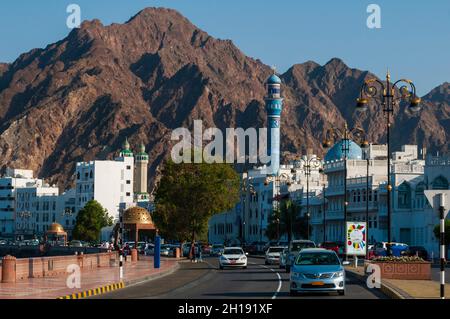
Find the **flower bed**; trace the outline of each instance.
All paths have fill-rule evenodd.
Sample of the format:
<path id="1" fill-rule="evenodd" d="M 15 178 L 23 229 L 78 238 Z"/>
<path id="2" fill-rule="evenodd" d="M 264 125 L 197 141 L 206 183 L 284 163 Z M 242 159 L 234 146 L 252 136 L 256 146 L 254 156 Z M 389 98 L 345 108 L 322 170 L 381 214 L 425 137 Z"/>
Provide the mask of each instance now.
<path id="1" fill-rule="evenodd" d="M 368 264 L 374 264 L 379 266 L 381 271 L 381 279 L 396 279 L 419 280 L 431 280 L 431 263 L 423 260 L 422 258 L 416 257 L 408 257 L 378 257 L 370 261 L 366 262 L 365 267 L 366 269 Z"/>

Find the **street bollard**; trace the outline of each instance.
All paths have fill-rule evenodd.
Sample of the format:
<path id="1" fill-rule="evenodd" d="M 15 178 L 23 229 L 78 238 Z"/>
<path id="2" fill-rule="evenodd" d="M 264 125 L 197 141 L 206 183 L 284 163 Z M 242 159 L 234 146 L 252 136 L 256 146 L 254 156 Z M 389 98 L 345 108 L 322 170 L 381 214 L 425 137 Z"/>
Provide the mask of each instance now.
<path id="1" fill-rule="evenodd" d="M 132 249 L 131 252 L 131 261 L 133 262 L 137 262 L 138 260 L 138 253 L 137 249 Z"/>
<path id="2" fill-rule="evenodd" d="M 155 240 L 154 255 L 154 267 L 155 269 L 159 269 L 160 267 L 160 253 L 161 237 L 159 236 L 155 236 Z"/>
<path id="3" fill-rule="evenodd" d="M 8 255 L 2 258 L 2 278 L 1 282 L 4 283 L 15 283 L 16 281 L 16 257 Z"/>
<path id="4" fill-rule="evenodd" d="M 121 251 L 119 254 L 119 279 L 122 280 L 123 278 L 123 255 Z"/>

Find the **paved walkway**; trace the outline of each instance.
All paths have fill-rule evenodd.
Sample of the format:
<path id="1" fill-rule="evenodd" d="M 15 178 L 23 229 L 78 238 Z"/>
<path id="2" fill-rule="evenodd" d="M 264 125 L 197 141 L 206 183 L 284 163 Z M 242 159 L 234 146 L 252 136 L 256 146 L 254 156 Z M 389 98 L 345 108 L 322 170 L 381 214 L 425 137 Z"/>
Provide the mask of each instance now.
<path id="1" fill-rule="evenodd" d="M 102 267 L 95 270 L 81 270 L 81 288 L 69 289 L 66 284 L 67 276 L 62 276 L 38 278 L 32 278 L 25 280 L 18 281 L 12 284 L 8 283 L 0 283 L 0 299 L 54 299 L 63 296 L 84 291 L 106 285 L 120 282 L 119 277 L 119 266 L 113 267 Z M 157 269 L 153 269 L 153 258 L 140 256 L 141 260 L 136 263 L 128 262 L 124 263 L 124 277 L 122 281 L 128 284 L 132 284 L 138 282 L 154 277 L 158 277 L 165 273 L 169 272 L 177 267 L 178 261 L 172 258 L 161 258 L 161 268 Z"/>
<path id="2" fill-rule="evenodd" d="M 407 295 L 415 299 L 438 299 L 440 296 L 440 285 L 439 281 L 431 280 L 410 280 L 388 279 L 382 279 L 382 282 L 385 283 L 403 295 Z M 364 275 L 364 267 L 360 267 L 356 268 L 352 267 L 346 267 L 346 269 L 350 271 L 355 272 L 360 275 Z M 446 298 L 450 298 L 450 284 L 446 284 L 445 289 L 445 294 Z"/>

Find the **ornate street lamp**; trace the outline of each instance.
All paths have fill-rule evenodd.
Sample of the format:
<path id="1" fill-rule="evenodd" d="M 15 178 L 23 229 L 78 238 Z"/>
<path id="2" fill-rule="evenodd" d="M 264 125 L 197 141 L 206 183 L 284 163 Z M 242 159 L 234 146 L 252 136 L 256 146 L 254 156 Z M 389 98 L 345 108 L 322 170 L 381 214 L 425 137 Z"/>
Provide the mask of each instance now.
<path id="1" fill-rule="evenodd" d="M 348 206 L 347 191 L 347 162 L 348 156 L 350 149 L 350 137 L 352 137 L 358 141 L 362 148 L 366 149 L 369 144 L 364 138 L 365 134 L 364 130 L 359 127 L 348 128 L 346 123 L 343 130 L 335 128 L 328 129 L 325 138 L 323 142 L 323 147 L 328 149 L 332 145 L 335 140 L 342 140 L 341 149 L 343 155 L 344 163 L 344 228 L 344 237 L 347 223 L 347 210 Z"/>
<path id="2" fill-rule="evenodd" d="M 391 118 L 394 113 L 394 108 L 398 106 L 402 100 L 409 103 L 407 110 L 411 113 L 415 113 L 421 110 L 421 100 L 416 94 L 416 88 L 412 81 L 407 79 L 401 79 L 391 84 L 389 70 L 386 76 L 386 84 L 375 78 L 366 80 L 361 88 L 359 97 L 357 100 L 356 109 L 362 111 L 366 111 L 371 100 L 375 100 L 379 103 L 375 105 L 381 105 L 384 114 L 386 118 L 386 128 L 388 153 L 387 156 L 387 214 L 388 242 L 391 242 L 391 194 L 392 190 L 391 179 L 390 129 L 391 127 Z M 399 88 L 396 86 L 401 83 L 404 84 Z"/>
<path id="3" fill-rule="evenodd" d="M 242 226 L 241 224 L 242 232 L 242 241 L 245 245 L 246 218 L 245 219 L 247 200 L 247 193 L 251 193 L 249 194 L 253 196 L 256 194 L 253 183 L 251 182 L 251 178 L 247 177 L 243 179 L 242 189 L 241 189 L 244 194 L 244 206 L 242 210 L 243 211 L 242 216 Z"/>
<path id="4" fill-rule="evenodd" d="M 309 236 L 310 230 L 310 219 L 309 192 L 309 178 L 311 174 L 311 170 L 314 169 L 319 169 L 319 172 L 321 172 L 322 161 L 317 157 L 312 157 L 308 158 L 307 156 L 307 159 L 299 158 L 298 161 L 303 164 L 304 173 L 306 177 L 307 187 L 306 193 L 307 207 L 306 215 L 307 217 L 307 239 L 309 240 L 310 234 Z"/>

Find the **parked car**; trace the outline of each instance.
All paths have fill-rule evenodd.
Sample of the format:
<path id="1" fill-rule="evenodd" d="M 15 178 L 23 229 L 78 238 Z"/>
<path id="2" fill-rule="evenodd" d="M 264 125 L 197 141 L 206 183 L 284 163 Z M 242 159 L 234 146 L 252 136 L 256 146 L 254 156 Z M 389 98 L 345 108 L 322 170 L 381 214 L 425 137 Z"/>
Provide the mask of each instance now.
<path id="1" fill-rule="evenodd" d="M 287 241 L 279 241 L 277 244 L 277 246 L 283 247 L 287 247 L 289 246 L 289 242 Z"/>
<path id="2" fill-rule="evenodd" d="M 289 248 L 284 248 L 280 255 L 280 261 L 279 268 L 284 268 L 286 267 L 286 263 L 288 256 L 289 252 Z"/>
<path id="3" fill-rule="evenodd" d="M 202 248 L 202 254 L 208 255 L 212 254 L 211 253 L 212 246 L 210 245 L 203 245 Z"/>
<path id="4" fill-rule="evenodd" d="M 171 249 L 172 249 L 171 245 L 163 244 L 165 245 L 161 245 L 160 254 L 162 256 L 164 256 L 169 257 L 171 254 Z"/>
<path id="5" fill-rule="evenodd" d="M 396 256 L 401 256 L 407 253 L 408 245 L 403 243 L 393 242 L 387 243 L 389 242 L 378 242 L 373 246 L 375 246 L 374 251 L 375 256 L 385 256 L 389 255 Z"/>
<path id="6" fill-rule="evenodd" d="M 70 240 L 69 246 L 74 247 L 83 247 L 83 245 L 81 241 L 77 240 L 72 240 L 71 242 Z"/>
<path id="7" fill-rule="evenodd" d="M 308 248 L 300 251 L 292 266 L 292 272 L 290 278 L 290 294 L 295 295 L 299 292 L 336 292 L 340 295 L 345 295 L 345 270 L 343 266 L 350 263 L 347 261 L 341 262 L 336 252 L 331 250 L 327 250 L 322 248 Z"/>
<path id="8" fill-rule="evenodd" d="M 335 251 L 339 256 L 339 245 L 335 242 L 324 242 L 320 244 L 320 248 L 324 248 L 325 249 Z"/>
<path id="9" fill-rule="evenodd" d="M 243 249 L 240 247 L 226 247 L 228 248 L 224 248 L 223 252 L 219 258 L 219 267 L 222 271 L 225 267 L 241 267 L 244 269 L 248 268 L 247 267 L 247 257 L 248 253 L 244 253 Z"/>
<path id="10" fill-rule="evenodd" d="M 411 246 L 408 248 L 407 255 L 410 256 L 417 256 L 425 260 L 428 260 L 428 254 L 427 250 L 424 247 L 420 246 Z"/>
<path id="11" fill-rule="evenodd" d="M 274 247 L 269 247 L 266 252 L 265 257 L 265 263 L 266 265 L 279 264 L 280 260 L 280 257 L 281 253 L 285 247 L 281 247 L 278 246 Z"/>
<path id="12" fill-rule="evenodd" d="M 151 243 L 149 243 L 145 246 L 144 250 L 144 254 L 147 256 L 151 256 L 154 255 L 154 249 L 155 245 Z"/>
<path id="13" fill-rule="evenodd" d="M 293 265 L 294 261 L 298 254 L 302 249 L 309 248 L 315 248 L 316 246 L 314 242 L 309 240 L 292 240 L 289 246 L 289 251 L 285 266 L 286 272 L 289 273 L 290 271 L 291 266 Z"/>
<path id="14" fill-rule="evenodd" d="M 220 256 L 224 251 L 224 245 L 220 244 L 213 244 L 211 250 L 211 255 L 214 256 Z"/>
<path id="15" fill-rule="evenodd" d="M 250 254 L 256 254 L 257 252 L 257 242 L 251 242 L 253 243 L 243 245 L 243 247 L 244 251 Z"/>

